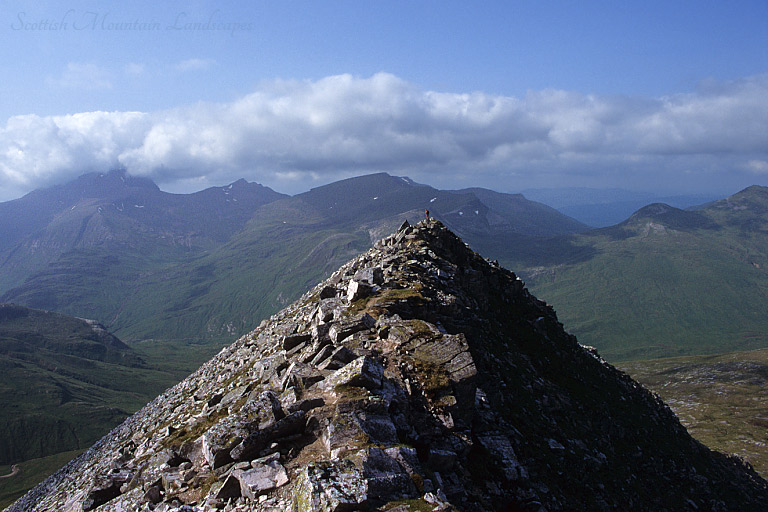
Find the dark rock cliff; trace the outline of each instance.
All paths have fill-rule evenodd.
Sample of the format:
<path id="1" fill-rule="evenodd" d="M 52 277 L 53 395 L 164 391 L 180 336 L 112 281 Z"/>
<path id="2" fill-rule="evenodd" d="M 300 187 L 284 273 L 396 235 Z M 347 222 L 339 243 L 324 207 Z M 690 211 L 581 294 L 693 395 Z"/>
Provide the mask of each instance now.
<path id="1" fill-rule="evenodd" d="M 347 264 L 296 302 L 220 353 L 183 382 L 163 394 L 73 462 L 10 507 L 8 511 L 237 510 L 249 511 L 450 510 L 548 511 L 563 510 L 768 510 L 768 484 L 739 460 L 711 451 L 691 437 L 664 403 L 564 331 L 551 307 L 531 296 L 516 275 L 477 255 L 438 222 L 407 226 Z"/>

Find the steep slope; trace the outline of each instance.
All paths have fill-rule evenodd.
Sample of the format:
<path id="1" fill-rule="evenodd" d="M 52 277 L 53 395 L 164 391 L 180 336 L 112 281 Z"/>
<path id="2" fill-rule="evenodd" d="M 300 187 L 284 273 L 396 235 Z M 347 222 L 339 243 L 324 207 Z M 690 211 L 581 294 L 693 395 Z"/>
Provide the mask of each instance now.
<path id="1" fill-rule="evenodd" d="M 689 436 L 669 409 L 657 398 L 566 333 L 550 307 L 531 296 L 514 274 L 480 258 L 439 222 L 407 226 L 342 267 L 296 302 L 227 348 L 183 382 L 169 390 L 13 506 L 7 511 L 229 510 L 293 510 L 298 512 L 357 510 L 729 510 L 756 511 L 768 508 L 768 484 L 736 459 L 712 452 Z"/>
<path id="2" fill-rule="evenodd" d="M 565 238 L 558 238 L 540 243 L 537 254 L 499 259 L 516 268 L 535 292 L 557 308 L 564 323 L 585 342 L 597 346 L 609 360 L 634 359 L 745 350 L 768 346 L 768 320 L 763 307 L 768 297 L 768 188 L 751 187 L 735 195 L 696 211 L 685 211 L 661 204 L 653 204 L 643 208 L 619 225 Z"/>
<path id="3" fill-rule="evenodd" d="M 148 369 L 143 358 L 95 322 L 8 304 L 0 304 L 0 425 L 0 464 L 11 463 L 75 449 L 84 449 L 144 404 L 155 394 L 174 381 L 172 376 Z"/>
<path id="4" fill-rule="evenodd" d="M 724 452 L 737 454 L 749 462 L 764 478 L 768 477 L 768 452 L 765 441 L 768 422 L 765 405 L 768 401 L 768 349 L 714 355 L 671 358 L 625 362 L 619 367 L 651 390 L 657 392 L 670 406 L 690 433 L 710 447 Z"/>

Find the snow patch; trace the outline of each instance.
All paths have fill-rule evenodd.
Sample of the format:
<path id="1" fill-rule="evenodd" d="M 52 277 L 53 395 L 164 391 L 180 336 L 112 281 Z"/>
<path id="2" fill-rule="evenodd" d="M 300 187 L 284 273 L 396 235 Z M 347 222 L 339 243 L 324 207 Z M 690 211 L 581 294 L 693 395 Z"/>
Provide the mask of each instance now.
<path id="1" fill-rule="evenodd" d="M 437 198 L 436 197 L 431 199 L 430 198 L 430 203 L 434 202 Z"/>

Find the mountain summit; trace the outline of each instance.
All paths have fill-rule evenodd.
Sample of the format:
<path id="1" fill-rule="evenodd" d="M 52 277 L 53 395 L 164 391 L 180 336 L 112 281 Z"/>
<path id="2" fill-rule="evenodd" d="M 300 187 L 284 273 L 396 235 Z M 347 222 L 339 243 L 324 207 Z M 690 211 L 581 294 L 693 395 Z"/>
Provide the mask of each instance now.
<path id="1" fill-rule="evenodd" d="M 692 438 L 664 403 L 564 331 L 551 307 L 533 297 L 514 274 L 480 257 L 439 222 L 406 224 L 348 263 L 297 301 L 221 352 L 191 376 L 150 403 L 86 452 L 10 507 L 7 511 L 194 511 L 222 509 L 247 511 L 452 510 L 554 511 L 559 510 L 768 510 L 768 484 L 738 459 L 713 452 Z"/>

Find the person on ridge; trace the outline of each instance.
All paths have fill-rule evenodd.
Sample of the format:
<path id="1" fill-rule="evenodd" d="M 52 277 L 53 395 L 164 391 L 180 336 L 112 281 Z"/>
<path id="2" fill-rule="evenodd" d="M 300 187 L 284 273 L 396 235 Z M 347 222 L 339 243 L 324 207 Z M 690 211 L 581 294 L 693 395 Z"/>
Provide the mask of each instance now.
<path id="1" fill-rule="evenodd" d="M 427 209 L 425 209 L 426 221 L 428 222 L 430 221 L 430 217 L 429 210 Z"/>

